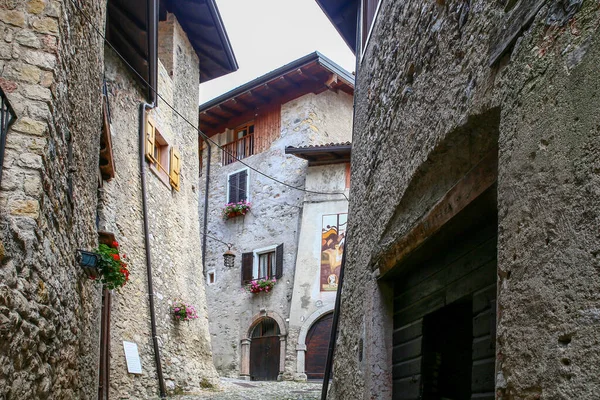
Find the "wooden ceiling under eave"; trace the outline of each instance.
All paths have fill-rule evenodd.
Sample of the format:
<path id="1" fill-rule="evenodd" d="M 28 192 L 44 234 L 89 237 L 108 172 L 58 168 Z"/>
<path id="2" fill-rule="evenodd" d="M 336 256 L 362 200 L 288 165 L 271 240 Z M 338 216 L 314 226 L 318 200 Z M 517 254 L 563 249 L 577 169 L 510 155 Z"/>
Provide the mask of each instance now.
<path id="1" fill-rule="evenodd" d="M 210 136 L 223 132 L 226 128 L 234 128 L 245 122 L 252 120 L 259 111 L 277 106 L 309 93 L 319 94 L 327 90 L 344 92 L 352 96 L 354 92 L 354 85 L 353 78 L 345 71 L 337 73 L 323 65 L 322 60 L 316 59 L 290 68 L 282 74 L 268 74 L 241 87 L 230 92 L 212 101 L 200 106 L 199 123 L 200 129 L 206 134 Z"/>

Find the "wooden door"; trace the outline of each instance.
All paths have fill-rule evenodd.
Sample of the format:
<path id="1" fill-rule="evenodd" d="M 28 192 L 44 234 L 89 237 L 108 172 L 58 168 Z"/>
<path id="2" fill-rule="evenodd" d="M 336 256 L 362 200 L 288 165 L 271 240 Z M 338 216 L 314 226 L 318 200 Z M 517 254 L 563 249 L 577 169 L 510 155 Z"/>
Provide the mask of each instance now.
<path id="1" fill-rule="evenodd" d="M 280 336 L 267 336 L 265 337 L 256 337 L 252 338 L 250 349 L 250 372 L 251 380 L 268 381 L 277 380 L 279 373 L 280 347 Z"/>
<path id="2" fill-rule="evenodd" d="M 333 317 L 333 313 L 330 313 L 316 321 L 310 329 L 307 335 L 306 344 L 307 348 L 305 362 L 305 372 L 308 379 L 323 379 L 327 357 Z"/>

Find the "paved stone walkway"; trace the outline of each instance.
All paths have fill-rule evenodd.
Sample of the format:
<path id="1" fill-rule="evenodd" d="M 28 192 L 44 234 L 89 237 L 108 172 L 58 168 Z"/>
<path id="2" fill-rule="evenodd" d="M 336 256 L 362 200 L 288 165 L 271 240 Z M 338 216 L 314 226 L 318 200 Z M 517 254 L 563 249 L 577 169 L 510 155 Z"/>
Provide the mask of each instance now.
<path id="1" fill-rule="evenodd" d="M 173 397 L 174 400 L 199 400 L 203 399 L 222 400 L 320 400 L 322 384 L 318 382 L 312 382 L 302 383 L 286 381 L 278 382 L 268 382 L 246 381 L 237 379 L 225 378 L 221 378 L 221 388 L 217 389 L 209 389 L 193 394 Z"/>

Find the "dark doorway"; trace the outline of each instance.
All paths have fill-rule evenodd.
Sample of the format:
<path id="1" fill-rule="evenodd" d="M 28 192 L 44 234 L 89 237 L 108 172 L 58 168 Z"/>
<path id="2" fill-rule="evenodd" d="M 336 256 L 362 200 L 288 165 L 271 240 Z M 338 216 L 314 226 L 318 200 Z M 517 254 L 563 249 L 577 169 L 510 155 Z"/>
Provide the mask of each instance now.
<path id="1" fill-rule="evenodd" d="M 329 313 L 318 320 L 312 325 L 307 334 L 306 343 L 307 348 L 305 362 L 305 370 L 308 379 L 323 379 L 325 370 L 325 366 L 327 357 L 333 317 L 333 313 Z"/>
<path id="2" fill-rule="evenodd" d="M 251 380 L 270 381 L 277 380 L 279 373 L 280 349 L 280 330 L 275 320 L 267 317 L 261 320 L 254 328 L 251 335 L 250 356 L 250 372 Z"/>
<path id="3" fill-rule="evenodd" d="M 447 306 L 424 317 L 423 324 L 423 342 L 422 379 L 423 384 L 422 399 L 427 400 L 439 400 L 443 399 L 464 400 L 471 400 L 471 378 L 472 318 L 472 303 L 469 298 L 468 301 L 460 302 Z"/>

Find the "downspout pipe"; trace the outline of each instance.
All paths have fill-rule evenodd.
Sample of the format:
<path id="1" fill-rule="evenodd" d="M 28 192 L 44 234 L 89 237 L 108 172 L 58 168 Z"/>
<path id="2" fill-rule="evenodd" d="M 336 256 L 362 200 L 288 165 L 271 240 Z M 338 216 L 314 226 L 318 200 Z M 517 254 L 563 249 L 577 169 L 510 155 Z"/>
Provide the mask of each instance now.
<path id="1" fill-rule="evenodd" d="M 150 246 L 148 216 L 146 183 L 145 146 L 146 122 L 146 110 L 154 108 L 154 104 L 149 104 L 144 102 L 140 105 L 139 124 L 139 162 L 141 180 L 142 194 L 143 217 L 144 235 L 147 275 L 148 291 L 151 325 L 151 332 L 157 373 L 159 384 L 160 398 L 166 398 L 166 392 L 160 357 L 160 351 L 157 334 L 153 284 L 152 275 L 152 267 Z"/>
<path id="2" fill-rule="evenodd" d="M 207 246 L 208 214 L 209 198 L 210 180 L 211 162 L 212 146 L 210 142 L 207 138 L 205 134 L 200 131 L 202 137 L 207 146 L 207 150 L 208 152 L 207 156 L 205 190 L 204 202 L 203 219 L 203 227 L 202 250 L 203 276 L 206 276 L 206 254 Z"/>

